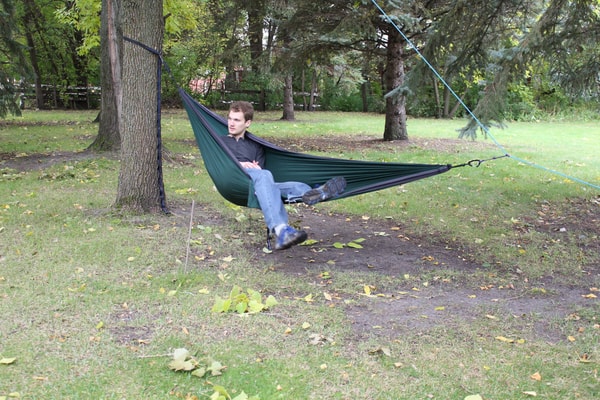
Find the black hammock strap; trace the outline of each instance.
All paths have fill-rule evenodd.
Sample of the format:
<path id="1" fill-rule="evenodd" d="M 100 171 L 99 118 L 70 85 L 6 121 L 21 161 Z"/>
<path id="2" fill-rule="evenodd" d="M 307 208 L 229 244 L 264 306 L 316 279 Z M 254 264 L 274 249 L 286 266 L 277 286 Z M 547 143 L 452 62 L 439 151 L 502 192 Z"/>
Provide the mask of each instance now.
<path id="1" fill-rule="evenodd" d="M 162 68 L 164 61 L 160 52 L 136 40 L 124 36 L 123 39 L 144 49 L 158 56 L 156 75 L 157 81 L 157 111 L 156 115 L 157 145 L 156 151 L 157 161 L 158 182 L 157 183 L 159 191 L 159 197 L 161 210 L 165 213 L 170 213 L 166 204 L 166 195 L 164 187 L 163 169 L 162 160 L 162 148 L 161 117 L 161 92 L 162 72 Z"/>

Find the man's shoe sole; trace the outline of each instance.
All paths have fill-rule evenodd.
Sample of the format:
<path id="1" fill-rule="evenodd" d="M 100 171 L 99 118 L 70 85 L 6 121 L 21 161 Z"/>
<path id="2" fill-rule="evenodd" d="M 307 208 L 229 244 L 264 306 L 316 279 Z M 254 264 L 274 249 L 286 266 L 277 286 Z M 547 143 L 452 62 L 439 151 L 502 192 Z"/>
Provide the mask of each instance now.
<path id="1" fill-rule="evenodd" d="M 338 196 L 345 190 L 346 186 L 346 182 L 345 178 L 341 177 L 336 177 L 329 179 L 326 183 L 319 187 L 308 191 L 303 195 L 303 202 L 308 205 L 313 205 L 321 201 L 327 200 Z"/>

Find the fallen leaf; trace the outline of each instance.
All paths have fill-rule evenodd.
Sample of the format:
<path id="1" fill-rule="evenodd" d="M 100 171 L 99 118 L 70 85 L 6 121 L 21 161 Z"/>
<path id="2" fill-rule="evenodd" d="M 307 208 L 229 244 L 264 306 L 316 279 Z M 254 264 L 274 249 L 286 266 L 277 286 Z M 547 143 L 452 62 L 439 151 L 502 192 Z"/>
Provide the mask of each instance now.
<path id="1" fill-rule="evenodd" d="M 533 397 L 536 397 L 537 395 L 538 394 L 534 391 L 524 391 L 523 394 Z"/>
<path id="2" fill-rule="evenodd" d="M 474 395 L 470 395 L 465 397 L 464 400 L 483 400 L 483 398 L 478 394 Z"/>
<path id="3" fill-rule="evenodd" d="M 0 359 L 0 364 L 4 365 L 8 365 L 14 363 L 16 360 L 16 358 L 12 357 L 14 358 L 4 358 Z"/>
<path id="4" fill-rule="evenodd" d="M 369 351 L 370 354 L 381 354 L 391 357 L 391 350 L 387 347 L 383 346 Z"/>
<path id="5" fill-rule="evenodd" d="M 529 377 L 533 380 L 537 381 L 541 381 L 542 379 L 541 373 L 537 372 L 533 374 Z"/>

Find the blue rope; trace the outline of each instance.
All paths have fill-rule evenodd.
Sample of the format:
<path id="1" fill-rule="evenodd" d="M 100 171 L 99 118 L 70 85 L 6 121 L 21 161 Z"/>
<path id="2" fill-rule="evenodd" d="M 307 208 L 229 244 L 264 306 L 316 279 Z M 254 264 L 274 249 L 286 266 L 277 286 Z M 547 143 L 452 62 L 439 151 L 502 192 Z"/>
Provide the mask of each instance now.
<path id="1" fill-rule="evenodd" d="M 379 5 L 375 0 L 371 0 L 373 4 L 393 27 L 397 30 L 404 39 L 413 50 L 457 100 L 460 104 L 477 124 L 494 143 L 497 147 L 505 153 L 505 156 L 522 163 L 560 176 L 578 183 L 592 187 L 600 190 L 600 186 L 568 175 L 563 173 L 534 163 L 509 154 L 490 132 L 488 128 L 481 122 L 445 80 L 437 71 L 433 65 L 429 62 L 412 42 L 394 22 L 391 18 Z"/>

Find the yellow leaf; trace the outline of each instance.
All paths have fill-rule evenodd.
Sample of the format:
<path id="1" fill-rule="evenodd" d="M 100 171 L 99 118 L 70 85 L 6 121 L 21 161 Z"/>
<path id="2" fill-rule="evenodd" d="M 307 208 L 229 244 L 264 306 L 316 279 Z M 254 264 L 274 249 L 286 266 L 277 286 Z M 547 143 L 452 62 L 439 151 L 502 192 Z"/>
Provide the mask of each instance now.
<path id="1" fill-rule="evenodd" d="M 530 378 L 536 381 L 541 381 L 542 379 L 542 377 L 540 373 L 538 372 L 535 373 L 530 376 Z"/>
<path id="2" fill-rule="evenodd" d="M 302 325 L 302 329 L 304 329 L 305 330 L 310 328 L 311 326 L 311 324 L 307 322 L 304 322 Z"/>
<path id="3" fill-rule="evenodd" d="M 326 300 L 331 301 L 332 301 L 332 297 L 329 293 L 325 292 L 323 293 Z"/>
<path id="4" fill-rule="evenodd" d="M 474 395 L 470 395 L 465 397 L 464 400 L 483 400 L 482 396 L 478 394 Z"/>
<path id="5" fill-rule="evenodd" d="M 371 293 L 371 289 L 369 285 L 364 285 L 364 292 L 368 297 Z"/>
<path id="6" fill-rule="evenodd" d="M 523 394 L 533 397 L 536 397 L 537 395 L 538 394 L 534 391 L 524 391 Z"/>
<path id="7" fill-rule="evenodd" d="M 584 295 L 582 295 L 582 297 L 590 299 L 594 299 L 598 297 L 595 294 L 591 293 L 590 294 Z"/>
<path id="8" fill-rule="evenodd" d="M 284 334 L 290 334 L 292 333 L 292 329 L 289 327 L 287 327 L 284 332 Z"/>
<path id="9" fill-rule="evenodd" d="M 569 342 L 575 342 L 576 340 L 577 339 L 573 336 L 568 336 L 567 338 Z"/>
<path id="10" fill-rule="evenodd" d="M 437 308 L 436 306 L 434 310 L 437 311 L 443 311 L 445 310 L 445 306 L 438 306 Z"/>
<path id="11" fill-rule="evenodd" d="M 514 339 L 507 338 L 503 336 L 498 336 L 494 338 L 502 342 L 509 343 L 513 343 L 514 341 Z"/>
<path id="12" fill-rule="evenodd" d="M 489 319 L 496 320 L 499 319 L 495 316 L 487 314 L 486 317 Z"/>
<path id="13" fill-rule="evenodd" d="M 313 298 L 312 294 L 308 294 L 310 295 L 305 296 L 303 300 L 306 302 L 310 302 L 314 301 Z"/>
<path id="14" fill-rule="evenodd" d="M 100 330 L 104 327 L 104 323 L 105 322 L 101 321 L 96 325 L 96 329 L 99 330 Z"/>
<path id="15" fill-rule="evenodd" d="M 4 365 L 8 365 L 14 363 L 16 360 L 16 358 L 12 357 L 14 358 L 4 358 L 0 359 L 0 364 Z"/>

